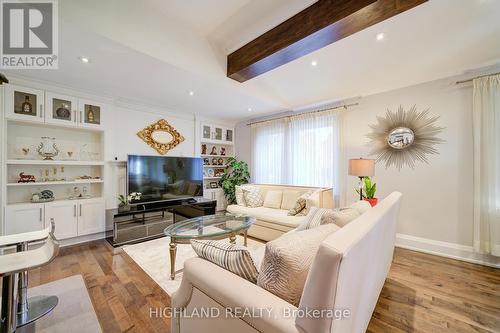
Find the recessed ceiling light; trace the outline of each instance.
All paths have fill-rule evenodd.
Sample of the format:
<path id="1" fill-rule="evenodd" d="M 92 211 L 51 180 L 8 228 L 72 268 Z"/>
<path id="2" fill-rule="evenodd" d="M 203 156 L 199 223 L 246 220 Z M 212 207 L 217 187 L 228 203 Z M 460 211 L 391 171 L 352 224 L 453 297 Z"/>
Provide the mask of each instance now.
<path id="1" fill-rule="evenodd" d="M 85 57 L 81 56 L 83 57 L 78 58 L 84 63 L 89 63 L 90 62 L 89 58 Z"/>
<path id="2" fill-rule="evenodd" d="M 251 112 L 252 110 L 252 108 L 248 108 L 248 111 Z"/>
<path id="3" fill-rule="evenodd" d="M 194 95 L 194 92 L 193 91 L 189 91 L 189 95 L 192 96 Z"/>
<path id="4" fill-rule="evenodd" d="M 311 63 L 312 66 L 317 66 L 317 64 L 318 64 L 316 60 L 313 60 Z"/>
<path id="5" fill-rule="evenodd" d="M 384 33 L 379 33 L 376 35 L 376 39 L 379 41 L 383 40 L 385 36 Z"/>

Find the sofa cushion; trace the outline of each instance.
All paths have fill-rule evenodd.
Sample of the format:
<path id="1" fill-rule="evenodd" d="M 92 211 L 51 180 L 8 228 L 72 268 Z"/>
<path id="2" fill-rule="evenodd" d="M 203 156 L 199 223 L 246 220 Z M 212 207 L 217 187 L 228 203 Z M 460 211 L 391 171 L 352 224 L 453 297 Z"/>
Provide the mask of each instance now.
<path id="1" fill-rule="evenodd" d="M 283 192 L 281 191 L 268 191 L 265 195 L 263 206 L 269 208 L 280 209 L 281 205 Z"/>
<path id="2" fill-rule="evenodd" d="M 309 270 L 315 255 L 322 241 L 332 233 L 339 229 L 334 225 L 325 225 L 312 229 L 287 233 L 280 237 L 267 243 L 263 260 L 257 280 L 257 284 L 275 295 L 296 306 L 299 304 L 302 293 Z"/>
<path id="3" fill-rule="evenodd" d="M 291 191 L 285 190 L 284 192 L 283 190 L 282 200 L 280 208 L 284 210 L 289 210 L 293 208 L 295 206 L 296 202 L 300 195 L 300 192 L 296 191 Z"/>
<path id="4" fill-rule="evenodd" d="M 305 218 L 303 222 L 298 226 L 297 230 L 305 230 L 314 228 L 319 226 L 322 224 L 328 224 L 328 220 L 323 221 L 324 216 L 331 214 L 333 210 L 325 208 L 311 207 L 308 214 Z M 333 221 L 330 222 L 333 223 Z"/>
<path id="5" fill-rule="evenodd" d="M 356 209 L 350 208 L 344 208 L 339 210 L 332 210 L 328 212 L 321 217 L 321 224 L 327 224 L 331 223 L 335 224 L 340 227 L 342 227 L 346 225 L 361 215 L 359 213 Z"/>
<path id="6" fill-rule="evenodd" d="M 245 200 L 244 199 L 243 186 L 238 185 L 236 186 L 235 187 L 235 196 L 237 205 L 244 206 L 246 206 Z"/>
<path id="7" fill-rule="evenodd" d="M 245 202 L 248 207 L 259 207 L 263 205 L 263 200 L 262 195 L 259 188 L 258 187 L 250 186 L 246 186 L 243 188 L 244 198 Z"/>
<path id="8" fill-rule="evenodd" d="M 306 206 L 306 200 L 313 192 L 314 191 L 309 191 L 299 196 L 296 200 L 293 207 L 291 208 L 290 209 L 288 215 L 291 216 L 301 215 L 304 216 L 308 214 L 301 214 L 299 213 L 303 212 Z"/>
<path id="9" fill-rule="evenodd" d="M 269 222 L 285 226 L 289 228 L 295 228 L 306 218 L 303 216 L 288 216 L 288 211 L 264 207 L 246 207 L 235 205 L 230 205 L 225 209 L 229 212 L 233 214 L 243 214 L 248 215 L 254 217 L 258 220 Z"/>
<path id="10" fill-rule="evenodd" d="M 258 272 L 257 268 L 247 247 L 241 245 L 231 244 L 226 241 L 212 240 L 191 240 L 192 247 L 198 256 L 211 262 L 247 280 L 256 284 Z"/>
<path id="11" fill-rule="evenodd" d="M 361 201 L 356 202 L 348 207 L 357 210 L 360 215 L 366 212 L 372 208 L 368 201 L 364 200 L 359 200 Z"/>

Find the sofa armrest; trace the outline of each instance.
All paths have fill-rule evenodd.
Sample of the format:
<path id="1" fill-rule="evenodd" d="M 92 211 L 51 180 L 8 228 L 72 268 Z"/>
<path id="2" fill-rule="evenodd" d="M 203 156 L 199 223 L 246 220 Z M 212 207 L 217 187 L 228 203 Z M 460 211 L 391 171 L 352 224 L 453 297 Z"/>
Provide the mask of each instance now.
<path id="1" fill-rule="evenodd" d="M 295 325 L 295 320 L 293 315 L 297 309 L 296 307 L 256 285 L 208 261 L 200 258 L 192 258 L 184 263 L 184 269 L 183 278 L 179 290 L 172 295 L 172 307 L 176 309 L 181 309 L 185 307 L 190 303 L 193 288 L 197 288 L 225 308 L 236 309 L 243 308 L 253 312 L 262 311 L 262 316 L 250 317 L 245 317 L 245 321 L 258 330 L 262 332 L 289 333 L 299 332 Z M 291 315 L 282 316 L 285 312 Z"/>

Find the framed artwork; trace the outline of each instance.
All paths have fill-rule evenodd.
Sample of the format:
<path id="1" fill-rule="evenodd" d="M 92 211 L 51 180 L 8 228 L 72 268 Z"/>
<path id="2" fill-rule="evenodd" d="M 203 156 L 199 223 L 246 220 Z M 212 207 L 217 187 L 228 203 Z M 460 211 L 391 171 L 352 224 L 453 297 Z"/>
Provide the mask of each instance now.
<path id="1" fill-rule="evenodd" d="M 215 136 L 215 140 L 222 140 L 223 136 L 223 129 L 219 127 L 216 127 L 214 132 Z"/>
<path id="2" fill-rule="evenodd" d="M 217 182 L 210 182 L 210 187 L 213 188 L 218 188 L 218 186 Z"/>
<path id="3" fill-rule="evenodd" d="M 211 139 L 211 126 L 209 125 L 202 125 L 202 138 L 207 140 Z"/>

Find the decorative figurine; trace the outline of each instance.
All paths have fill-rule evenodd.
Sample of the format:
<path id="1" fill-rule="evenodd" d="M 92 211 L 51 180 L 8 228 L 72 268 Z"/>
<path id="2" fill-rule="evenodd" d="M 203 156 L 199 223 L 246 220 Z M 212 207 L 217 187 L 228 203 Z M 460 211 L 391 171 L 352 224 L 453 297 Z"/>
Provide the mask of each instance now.
<path id="1" fill-rule="evenodd" d="M 74 188 L 73 186 L 72 195 L 68 198 L 71 200 L 77 199 L 81 196 L 79 188 L 76 185 Z"/>
<path id="2" fill-rule="evenodd" d="M 33 110 L 33 107 L 31 103 L 30 104 L 30 100 L 29 96 L 26 95 L 25 97 L 25 101 L 22 103 L 21 107 L 23 112 L 29 114 L 31 114 Z"/>
<path id="3" fill-rule="evenodd" d="M 213 157 L 211 163 L 212 161 L 212 165 L 218 165 L 218 159 L 215 157 Z"/>
<path id="4" fill-rule="evenodd" d="M 92 106 L 90 105 L 88 105 L 88 110 L 89 110 L 87 115 L 87 119 L 89 123 L 94 123 L 95 119 L 93 109 L 92 111 Z"/>
<path id="5" fill-rule="evenodd" d="M 36 182 L 36 179 L 34 175 L 25 175 L 24 172 L 22 172 L 19 174 L 19 178 L 18 183 L 25 183 Z"/>
<path id="6" fill-rule="evenodd" d="M 221 147 L 220 154 L 221 156 L 225 156 L 226 154 L 226 148 L 225 147 Z"/>
<path id="7" fill-rule="evenodd" d="M 57 156 L 59 154 L 59 150 L 55 142 L 55 138 L 46 137 L 42 137 L 42 141 L 39 146 L 37 150 L 38 153 L 43 157 L 45 157 L 44 160 L 53 160 L 53 157 Z"/>
<path id="8" fill-rule="evenodd" d="M 208 154 L 207 153 L 207 146 L 206 144 L 202 144 L 202 150 L 201 154 L 204 155 Z"/>
<path id="9" fill-rule="evenodd" d="M 219 158 L 218 161 L 218 165 L 223 165 L 224 163 L 224 162 L 223 158 Z"/>
<path id="10" fill-rule="evenodd" d="M 31 202 L 36 203 L 45 202 L 49 202 L 55 200 L 54 194 L 52 191 L 48 190 L 43 190 L 43 191 L 36 193 L 32 194 L 31 201 Z"/>
<path id="11" fill-rule="evenodd" d="M 217 155 L 217 148 L 214 146 L 213 145 L 210 155 Z"/>

